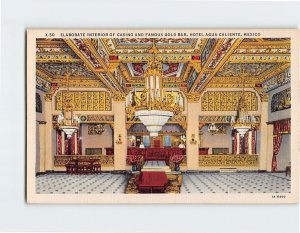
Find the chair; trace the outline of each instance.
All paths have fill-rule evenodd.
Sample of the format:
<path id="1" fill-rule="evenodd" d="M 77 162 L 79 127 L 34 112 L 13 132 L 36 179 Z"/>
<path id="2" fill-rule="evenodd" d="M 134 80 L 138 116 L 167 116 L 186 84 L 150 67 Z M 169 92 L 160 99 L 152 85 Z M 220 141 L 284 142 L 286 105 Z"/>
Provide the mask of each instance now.
<path id="1" fill-rule="evenodd" d="M 290 161 L 288 166 L 286 166 L 286 170 L 285 173 L 287 177 L 288 175 L 291 176 L 291 163 Z"/>
<path id="2" fill-rule="evenodd" d="M 93 173 L 100 173 L 101 171 L 101 164 L 99 160 L 98 160 L 94 162 L 93 165 Z"/>
<path id="3" fill-rule="evenodd" d="M 75 174 L 76 172 L 76 165 L 74 161 L 70 161 L 65 165 L 66 167 L 66 173 L 71 174 Z"/>

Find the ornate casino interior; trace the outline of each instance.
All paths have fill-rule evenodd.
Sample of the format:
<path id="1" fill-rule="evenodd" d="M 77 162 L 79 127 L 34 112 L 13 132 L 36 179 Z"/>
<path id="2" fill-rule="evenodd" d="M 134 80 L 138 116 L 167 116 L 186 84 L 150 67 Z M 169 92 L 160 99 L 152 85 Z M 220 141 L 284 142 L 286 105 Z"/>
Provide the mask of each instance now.
<path id="1" fill-rule="evenodd" d="M 291 117 L 290 54 L 291 44 L 289 38 L 134 38 L 102 38 L 100 39 L 37 39 L 36 44 L 36 190 L 37 194 L 69 194 L 122 193 L 126 194 L 147 193 L 174 193 L 178 194 L 203 193 L 289 193 L 291 189 L 291 140 L 290 133 Z"/>

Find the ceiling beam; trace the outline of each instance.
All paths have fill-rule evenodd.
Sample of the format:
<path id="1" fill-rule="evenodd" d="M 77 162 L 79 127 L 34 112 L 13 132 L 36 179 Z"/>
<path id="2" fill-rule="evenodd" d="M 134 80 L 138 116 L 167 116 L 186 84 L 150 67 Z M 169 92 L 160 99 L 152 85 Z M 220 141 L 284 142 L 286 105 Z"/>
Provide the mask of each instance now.
<path id="1" fill-rule="evenodd" d="M 222 39 L 220 40 L 219 40 L 213 51 L 207 60 L 202 69 L 199 73 L 195 81 L 189 91 L 189 94 L 193 93 L 201 93 L 213 77 L 225 63 L 229 58 L 242 41 L 242 39 L 237 39 L 233 41 L 233 43 L 226 48 L 226 43 L 228 43 L 228 39 Z M 215 62 L 213 66 L 211 65 L 214 60 Z M 218 55 L 219 56 L 219 60 L 215 60 L 213 59 L 218 59 Z"/>
<path id="2" fill-rule="evenodd" d="M 99 67 L 95 67 L 95 64 L 94 64 L 88 59 L 87 58 L 79 48 L 72 40 L 73 39 L 64 39 L 67 44 L 73 51 L 86 65 L 103 83 L 112 93 L 117 93 L 118 91 L 118 90 L 110 80 L 107 79 L 109 78 L 102 75 L 102 74 L 95 70 L 101 67 L 99 63 Z"/>
<path id="3" fill-rule="evenodd" d="M 120 62 L 111 62 L 108 66 L 105 62 L 96 49 L 92 43 L 90 39 L 83 39 L 83 41 L 87 46 L 91 52 L 96 58 L 99 62 L 104 70 L 104 72 L 100 72 L 100 74 L 106 73 L 106 74 L 114 83 L 118 90 L 116 90 L 117 92 L 121 91 L 123 93 L 124 91 L 122 87 L 120 86 L 119 82 L 115 78 L 111 72 L 118 67 L 119 63 Z"/>

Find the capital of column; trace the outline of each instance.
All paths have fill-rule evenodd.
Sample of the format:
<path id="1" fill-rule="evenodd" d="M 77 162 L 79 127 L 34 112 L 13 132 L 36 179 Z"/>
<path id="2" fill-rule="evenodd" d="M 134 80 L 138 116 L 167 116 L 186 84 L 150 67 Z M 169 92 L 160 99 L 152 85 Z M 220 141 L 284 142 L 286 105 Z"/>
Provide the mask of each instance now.
<path id="1" fill-rule="evenodd" d="M 126 95 L 123 93 L 114 93 L 113 96 L 113 100 L 117 102 L 122 102 L 126 100 Z"/>
<path id="2" fill-rule="evenodd" d="M 187 93 L 186 95 L 188 103 L 198 103 L 200 99 L 200 94 L 196 93 Z"/>

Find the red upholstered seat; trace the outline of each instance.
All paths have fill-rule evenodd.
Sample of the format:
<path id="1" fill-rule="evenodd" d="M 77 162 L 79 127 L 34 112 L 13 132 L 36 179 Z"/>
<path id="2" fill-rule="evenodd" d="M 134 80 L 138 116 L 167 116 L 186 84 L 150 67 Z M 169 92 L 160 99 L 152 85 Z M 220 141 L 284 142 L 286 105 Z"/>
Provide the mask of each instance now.
<path id="1" fill-rule="evenodd" d="M 154 192 L 164 192 L 165 189 L 168 183 L 168 179 L 165 173 L 166 172 L 143 172 L 137 177 L 136 182 L 137 187 L 138 185 L 139 192 L 145 193 L 149 193 L 149 192 L 153 193 Z"/>

